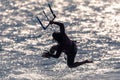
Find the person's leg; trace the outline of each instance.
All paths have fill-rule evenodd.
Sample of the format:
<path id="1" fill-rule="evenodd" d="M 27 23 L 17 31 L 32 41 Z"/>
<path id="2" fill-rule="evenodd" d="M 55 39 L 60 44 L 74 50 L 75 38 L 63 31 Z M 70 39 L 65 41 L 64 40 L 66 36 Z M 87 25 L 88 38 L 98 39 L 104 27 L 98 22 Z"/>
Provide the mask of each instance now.
<path id="1" fill-rule="evenodd" d="M 83 64 L 88 63 L 92 63 L 94 61 L 87 60 L 80 62 L 74 62 L 75 57 L 77 52 L 77 47 L 75 43 L 73 41 L 72 49 L 73 47 L 72 51 L 67 52 L 67 63 L 68 67 L 72 68 L 77 67 Z M 68 53 L 71 52 L 73 54 Z"/>
<path id="2" fill-rule="evenodd" d="M 68 55 L 67 58 L 67 63 L 68 67 L 73 68 L 77 67 L 86 63 L 93 63 L 93 61 L 87 60 L 80 62 L 74 62 L 75 56 L 76 54 L 72 55 Z"/>
<path id="3" fill-rule="evenodd" d="M 72 54 L 74 55 L 67 55 L 67 63 L 68 67 L 72 68 L 75 67 L 74 61 L 76 54 Z"/>

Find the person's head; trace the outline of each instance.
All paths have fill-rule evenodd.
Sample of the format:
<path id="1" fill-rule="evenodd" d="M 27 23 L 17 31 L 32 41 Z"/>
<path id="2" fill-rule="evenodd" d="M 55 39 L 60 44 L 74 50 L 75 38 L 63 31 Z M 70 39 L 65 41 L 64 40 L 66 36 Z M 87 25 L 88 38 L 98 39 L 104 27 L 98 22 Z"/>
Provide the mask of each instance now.
<path id="1" fill-rule="evenodd" d="M 59 43 L 61 43 L 63 41 L 62 36 L 60 33 L 56 32 L 55 31 L 52 35 L 53 39 Z"/>

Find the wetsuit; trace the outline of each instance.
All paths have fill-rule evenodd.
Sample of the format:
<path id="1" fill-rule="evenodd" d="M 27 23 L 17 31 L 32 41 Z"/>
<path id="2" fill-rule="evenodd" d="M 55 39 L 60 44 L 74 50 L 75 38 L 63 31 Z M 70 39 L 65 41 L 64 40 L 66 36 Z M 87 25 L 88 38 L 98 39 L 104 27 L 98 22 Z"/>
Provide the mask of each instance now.
<path id="1" fill-rule="evenodd" d="M 90 61 L 86 60 L 82 62 L 74 62 L 75 57 L 77 52 L 77 47 L 75 42 L 69 39 L 65 32 L 64 24 L 59 22 L 53 22 L 50 24 L 55 24 L 59 26 L 60 28 L 60 32 L 55 32 L 51 35 L 54 37 L 52 38 L 56 40 L 58 44 L 51 47 L 50 52 L 50 56 L 55 58 L 59 58 L 59 57 L 63 51 L 67 56 L 67 63 L 68 67 L 72 68 L 75 67 L 76 67 L 85 63 L 90 63 L 88 62 Z M 56 52 L 54 55 L 53 53 L 56 51 Z"/>

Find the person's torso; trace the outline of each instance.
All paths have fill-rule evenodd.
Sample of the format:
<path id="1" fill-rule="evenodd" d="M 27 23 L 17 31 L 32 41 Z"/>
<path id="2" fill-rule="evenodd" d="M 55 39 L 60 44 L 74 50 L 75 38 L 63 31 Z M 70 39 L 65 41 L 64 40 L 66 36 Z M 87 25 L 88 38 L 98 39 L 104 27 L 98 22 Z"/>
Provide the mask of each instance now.
<path id="1" fill-rule="evenodd" d="M 62 48 L 63 52 L 65 52 L 67 54 L 76 53 L 77 51 L 77 47 L 75 42 L 69 39 L 67 35 L 65 33 L 63 37 L 62 35 L 63 40 L 64 41 L 60 44 Z"/>

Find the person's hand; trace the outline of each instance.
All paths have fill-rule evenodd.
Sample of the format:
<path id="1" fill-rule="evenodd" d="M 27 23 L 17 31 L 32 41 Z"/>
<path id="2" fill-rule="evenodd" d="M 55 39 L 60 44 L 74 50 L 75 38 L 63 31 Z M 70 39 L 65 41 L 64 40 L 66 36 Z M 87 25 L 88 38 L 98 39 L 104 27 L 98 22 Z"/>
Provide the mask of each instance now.
<path id="1" fill-rule="evenodd" d="M 48 51 L 44 51 L 46 52 L 43 52 L 42 57 L 46 58 L 50 58 L 51 57 L 49 52 Z"/>
<path id="2" fill-rule="evenodd" d="M 51 24 L 53 24 L 53 20 L 52 20 L 48 22 Z"/>

